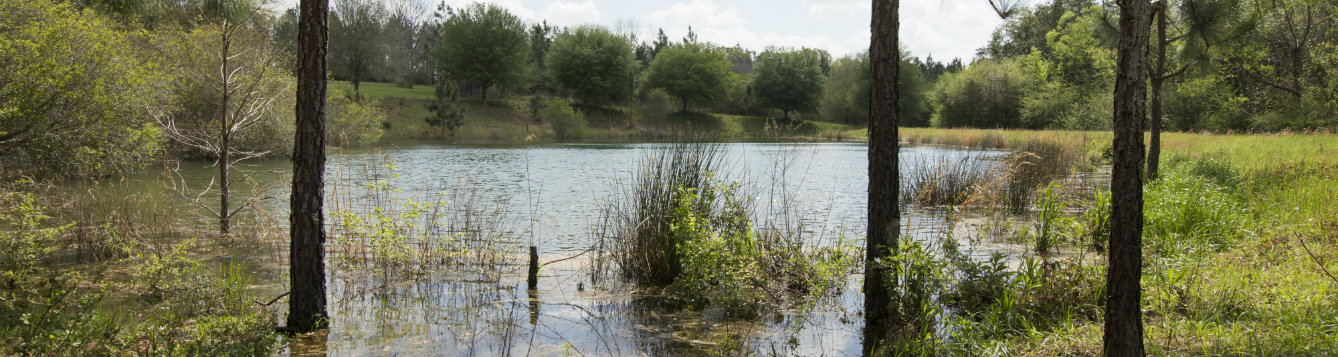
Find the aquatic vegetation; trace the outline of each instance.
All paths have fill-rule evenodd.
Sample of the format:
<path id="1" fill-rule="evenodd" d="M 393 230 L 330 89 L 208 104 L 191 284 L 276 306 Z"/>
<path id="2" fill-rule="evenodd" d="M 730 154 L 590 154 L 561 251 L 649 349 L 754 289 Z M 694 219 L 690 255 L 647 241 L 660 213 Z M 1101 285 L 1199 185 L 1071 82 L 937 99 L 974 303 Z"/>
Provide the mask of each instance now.
<path id="1" fill-rule="evenodd" d="M 745 194 L 741 183 L 717 177 L 716 170 L 725 166 L 722 148 L 717 144 L 676 143 L 667 145 L 644 160 L 626 196 L 616 196 L 604 211 L 606 217 L 596 229 L 605 233 L 596 238 L 596 245 L 609 244 L 611 259 L 623 278 L 644 286 L 666 287 L 669 294 L 690 302 L 693 307 L 721 307 L 733 314 L 754 315 L 761 309 L 794 305 L 809 306 L 813 300 L 833 294 L 844 287 L 845 277 L 857 266 L 856 252 L 851 243 L 840 240 L 829 246 L 818 245 L 822 241 L 805 233 L 792 199 L 783 187 L 770 187 L 773 197 L 766 220 L 757 218 L 755 196 Z M 783 179 L 773 178 L 773 185 L 783 185 Z M 630 196 L 634 203 L 623 201 Z"/>
<path id="2" fill-rule="evenodd" d="M 6 280 L 0 287 L 0 339 L 0 355 L 61 356 L 152 355 L 177 356 L 214 355 L 267 355 L 276 347 L 273 313 L 255 304 L 250 278 L 237 266 L 225 263 L 215 271 L 196 258 L 194 239 L 166 246 L 127 236 L 113 228 L 106 231 L 118 252 L 109 255 L 120 258 L 98 261 L 78 269 L 64 269 L 47 263 L 72 249 L 59 244 L 80 222 L 60 223 L 36 200 L 30 183 L 0 184 L 0 242 L 10 249 L 0 254 Z M 110 277 L 106 271 L 113 266 L 131 266 L 131 274 L 123 278 Z M 148 218 L 126 215 L 127 220 L 143 224 Z M 46 196 L 47 201 L 57 201 L 61 196 Z"/>

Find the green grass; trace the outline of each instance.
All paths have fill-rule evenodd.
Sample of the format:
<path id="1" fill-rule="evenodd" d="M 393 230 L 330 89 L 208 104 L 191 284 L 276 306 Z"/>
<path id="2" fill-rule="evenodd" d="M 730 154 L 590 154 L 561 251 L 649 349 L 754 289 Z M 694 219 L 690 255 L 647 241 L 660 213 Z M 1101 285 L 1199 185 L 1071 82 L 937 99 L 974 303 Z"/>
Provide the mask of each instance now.
<path id="1" fill-rule="evenodd" d="M 411 88 L 407 88 L 391 83 L 369 82 L 363 82 L 359 84 L 359 94 L 364 97 L 381 98 L 410 99 L 424 99 L 429 100 L 435 98 L 435 91 L 432 85 L 416 85 Z M 331 81 L 329 87 L 330 91 L 342 91 L 351 95 L 353 91 L 353 86 L 351 82 L 345 81 Z"/>

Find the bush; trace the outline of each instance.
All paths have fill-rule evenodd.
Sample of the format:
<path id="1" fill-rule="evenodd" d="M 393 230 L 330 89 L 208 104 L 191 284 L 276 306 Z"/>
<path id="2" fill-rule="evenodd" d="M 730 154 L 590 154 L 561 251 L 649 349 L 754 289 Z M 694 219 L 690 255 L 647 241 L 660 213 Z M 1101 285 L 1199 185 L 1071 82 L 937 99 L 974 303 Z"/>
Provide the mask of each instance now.
<path id="1" fill-rule="evenodd" d="M 842 240 L 830 246 L 807 247 L 816 240 L 799 227 L 754 219 L 753 212 L 754 198 L 742 192 L 740 184 L 715 178 L 713 172 L 724 166 L 723 147 L 717 144 L 674 143 L 664 147 L 644 160 L 629 189 L 604 209 L 599 241 L 612 239 L 611 253 L 623 277 L 643 286 L 667 286 L 697 307 L 718 306 L 733 314 L 753 315 L 761 308 L 796 302 L 806 306 L 841 289 L 847 275 L 858 263 L 852 247 Z M 791 207 L 773 207 L 775 214 L 794 218 L 798 213 Z"/>
<path id="2" fill-rule="evenodd" d="M 41 176 L 102 175 L 139 169 L 157 157 L 162 148 L 161 132 L 146 110 L 160 99 L 153 85 L 158 78 L 133 50 L 131 37 L 114 29 L 115 25 L 90 11 L 77 10 L 73 2 L 2 0 L 0 6 L 0 156 L 0 172 L 7 176 L 22 172 Z"/>
<path id="3" fill-rule="evenodd" d="M 327 99 L 326 141 L 329 145 L 357 147 L 376 143 L 380 138 L 383 132 L 382 123 L 386 121 L 386 113 L 379 100 L 364 97 L 361 101 L 354 101 L 342 95 L 330 95 Z"/>
<path id="4" fill-rule="evenodd" d="M 748 311 L 755 307 L 764 297 L 762 288 L 766 279 L 760 266 L 761 250 L 744 206 L 737 194 L 737 183 L 718 190 L 706 190 L 704 196 L 699 196 L 694 189 L 680 188 L 677 201 L 672 210 L 671 234 L 682 269 L 670 288 L 679 291 L 699 305 L 709 303 L 741 311 Z M 718 197 L 723 198 L 722 206 L 716 207 Z"/>
<path id="5" fill-rule="evenodd" d="M 970 127 L 983 128 L 1019 128 L 1026 127 L 1022 117 L 1023 100 L 1031 91 L 1032 79 L 1024 74 L 1014 61 L 1004 61 L 982 60 L 974 64 L 964 71 L 959 73 L 944 75 L 934 89 L 933 99 L 936 109 L 932 121 L 933 126 L 944 128 Z"/>
<path id="6" fill-rule="evenodd" d="M 562 141 L 581 138 L 586 128 L 587 124 L 583 114 L 579 111 L 572 108 L 570 103 L 566 100 L 561 98 L 554 98 L 547 103 L 544 108 L 540 110 L 539 114 L 541 118 L 550 122 L 556 136 L 557 140 Z"/>
<path id="7" fill-rule="evenodd" d="M 1242 108 L 1246 107 L 1245 98 L 1223 88 L 1231 88 L 1221 76 L 1212 74 L 1195 77 L 1189 77 L 1165 90 L 1164 105 L 1165 127 L 1169 130 L 1183 131 L 1205 129 L 1219 131 L 1248 129 L 1250 125 L 1249 116 Z"/>
<path id="8" fill-rule="evenodd" d="M 103 273 L 109 267 L 100 262 L 90 267 L 64 270 L 43 265 L 42 261 L 65 252 L 52 250 L 54 238 L 76 223 L 54 226 L 33 194 L 15 191 L 6 185 L 0 187 L 0 243 L 8 249 L 0 253 L 5 279 L 0 288 L 0 355 L 71 356 L 143 355 L 166 356 L 228 355 L 233 356 L 268 355 L 277 346 L 272 313 L 254 305 L 253 285 L 238 267 L 226 265 L 220 274 L 206 269 L 191 251 L 196 246 L 191 240 L 169 246 L 122 238 L 117 248 L 124 251 L 116 265 L 130 267 L 126 281 L 104 279 Z M 103 304 L 113 290 L 132 291 L 131 299 L 117 299 L 111 304 Z"/>
<path id="9" fill-rule="evenodd" d="M 672 98 L 660 88 L 649 90 L 636 108 L 636 112 L 645 123 L 657 125 L 662 124 L 669 113 L 673 110 L 672 105 Z"/>

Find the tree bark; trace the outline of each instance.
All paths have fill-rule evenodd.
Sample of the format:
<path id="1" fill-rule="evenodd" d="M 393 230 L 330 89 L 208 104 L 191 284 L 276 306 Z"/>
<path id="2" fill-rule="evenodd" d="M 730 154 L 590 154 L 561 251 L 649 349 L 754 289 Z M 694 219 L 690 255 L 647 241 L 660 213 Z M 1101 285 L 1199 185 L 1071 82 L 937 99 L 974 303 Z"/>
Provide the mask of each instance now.
<path id="1" fill-rule="evenodd" d="M 869 353 L 878 340 L 885 337 L 889 327 L 901 322 L 889 295 L 889 289 L 899 283 L 878 264 L 879 260 L 889 257 L 898 246 L 899 218 L 898 195 L 899 185 L 898 144 L 898 96 L 897 87 L 899 59 L 898 36 L 898 0 L 873 0 L 871 29 L 870 60 L 871 71 L 868 168 L 869 181 L 868 192 L 868 233 L 866 241 L 865 275 L 865 354 Z"/>
<path id="2" fill-rule="evenodd" d="M 230 163 L 230 140 L 229 105 L 231 94 L 231 70 L 228 66 L 230 56 L 230 40 L 229 21 L 225 18 L 220 33 L 222 49 L 220 56 L 221 60 L 220 76 L 222 92 L 221 98 L 220 123 L 220 151 L 218 155 L 220 175 L 220 198 L 219 225 L 221 234 L 228 234 L 230 230 L 230 209 L 229 205 L 230 195 L 230 179 L 229 175 Z"/>
<path id="3" fill-rule="evenodd" d="M 292 158 L 293 172 L 290 223 L 290 268 L 291 290 L 287 327 L 294 332 L 307 332 L 321 328 L 327 323 L 325 283 L 323 204 L 323 177 L 325 162 L 325 129 L 324 125 L 328 34 L 328 0 L 300 0 L 298 89 L 296 107 L 297 116 L 295 146 Z"/>
<path id="4" fill-rule="evenodd" d="M 1148 0 L 1119 0 L 1120 14 L 1120 32 L 1114 102 L 1114 164 L 1111 183 L 1112 203 L 1112 223 L 1107 280 L 1103 354 L 1107 356 L 1144 356 L 1142 316 L 1140 307 L 1141 289 L 1141 239 L 1143 219 L 1142 175 L 1143 145 L 1142 124 L 1146 114 L 1147 59 L 1151 6 Z"/>
<path id="5" fill-rule="evenodd" d="M 1164 1 L 1158 1 L 1153 11 L 1157 19 L 1157 63 L 1150 80 L 1150 97 L 1149 101 L 1150 109 L 1150 136 L 1149 149 L 1147 157 L 1147 180 L 1156 180 L 1159 169 L 1160 139 L 1163 113 L 1162 102 L 1162 90 L 1165 77 L 1166 48 L 1168 44 L 1166 33 L 1167 22 L 1165 5 Z"/>
<path id="6" fill-rule="evenodd" d="M 356 102 L 360 102 L 360 82 L 361 82 L 357 75 L 353 79 L 352 77 L 352 82 L 354 89 L 354 101 Z"/>

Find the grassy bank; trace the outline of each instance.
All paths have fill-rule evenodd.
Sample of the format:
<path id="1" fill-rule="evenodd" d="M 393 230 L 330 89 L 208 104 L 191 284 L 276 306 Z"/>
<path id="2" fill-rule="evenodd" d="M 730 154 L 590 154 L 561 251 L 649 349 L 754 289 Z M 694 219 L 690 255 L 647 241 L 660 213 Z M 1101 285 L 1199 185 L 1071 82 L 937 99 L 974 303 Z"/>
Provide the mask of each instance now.
<path id="1" fill-rule="evenodd" d="M 1143 301 L 1147 350 L 1151 355 L 1260 356 L 1310 356 L 1338 354 L 1338 279 L 1330 274 L 1338 269 L 1338 206 L 1331 203 L 1338 198 L 1338 136 L 1326 134 L 1221 135 L 1174 133 L 1164 136 L 1166 170 L 1161 178 L 1145 185 L 1145 212 Z M 921 268 L 902 271 L 936 271 L 921 278 L 940 282 L 927 284 L 945 309 L 924 316 L 943 325 L 931 337 L 894 341 L 883 349 L 887 354 L 958 355 L 1099 356 L 1101 349 L 1101 309 L 1105 259 L 1099 244 L 1107 234 L 1102 225 L 1104 195 L 1093 198 L 1064 198 L 1056 206 L 1077 208 L 1057 217 L 1041 215 L 1013 230 L 1015 242 L 1046 236 L 1056 239 L 1058 249 L 1073 252 L 1070 258 L 1031 257 L 1019 268 L 1011 271 L 995 265 L 952 259 L 960 247 L 911 248 L 896 262 Z M 1017 148 L 1017 143 L 1056 140 L 1078 148 L 1083 140 L 1108 141 L 1109 134 L 1032 132 L 911 129 L 903 132 L 904 141 L 971 146 L 988 142 L 994 147 Z M 1038 199 L 1036 213 L 1056 203 Z M 917 259 L 917 252 L 928 252 L 937 259 Z"/>
<path id="2" fill-rule="evenodd" d="M 550 124 L 532 119 L 530 112 L 531 95 L 512 95 L 491 98 L 485 106 L 476 96 L 460 98 L 459 104 L 465 107 L 463 124 L 453 136 L 437 127 L 429 126 L 424 119 L 432 115 L 429 108 L 434 99 L 433 88 L 426 86 L 406 88 L 387 83 L 360 83 L 361 96 L 378 100 L 387 111 L 383 140 L 446 140 L 454 142 L 501 142 L 556 141 L 556 136 Z M 766 117 L 709 113 L 670 113 L 662 120 L 645 119 L 627 106 L 595 107 L 578 106 L 589 124 L 581 140 L 596 141 L 656 140 L 678 136 L 688 132 L 708 132 L 717 137 L 728 139 L 761 139 L 783 137 L 813 139 L 822 137 L 822 133 L 854 132 L 858 130 L 858 126 L 812 121 L 770 119 Z M 352 92 L 352 86 L 349 82 L 336 81 L 331 84 L 331 91 Z M 858 139 L 852 136 L 842 139 Z"/>

